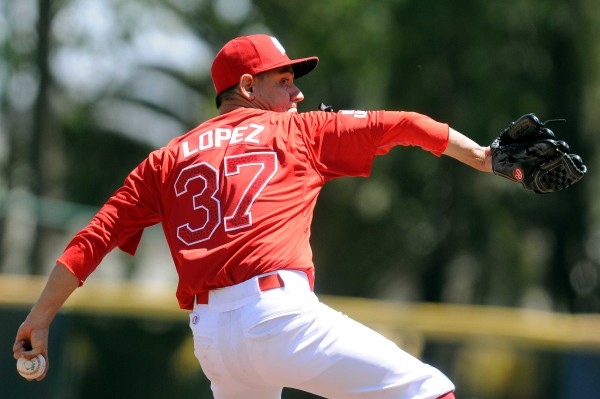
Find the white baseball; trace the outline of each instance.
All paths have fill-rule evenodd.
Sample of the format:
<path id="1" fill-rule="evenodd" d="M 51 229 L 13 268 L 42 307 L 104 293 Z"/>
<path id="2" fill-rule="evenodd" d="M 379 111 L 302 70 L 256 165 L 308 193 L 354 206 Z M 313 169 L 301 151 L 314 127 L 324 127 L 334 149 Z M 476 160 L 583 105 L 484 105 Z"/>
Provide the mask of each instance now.
<path id="1" fill-rule="evenodd" d="M 38 354 L 37 356 L 31 359 L 19 358 L 17 361 L 17 370 L 21 376 L 29 380 L 37 379 L 39 377 L 43 374 L 46 368 L 46 359 L 42 354 Z"/>

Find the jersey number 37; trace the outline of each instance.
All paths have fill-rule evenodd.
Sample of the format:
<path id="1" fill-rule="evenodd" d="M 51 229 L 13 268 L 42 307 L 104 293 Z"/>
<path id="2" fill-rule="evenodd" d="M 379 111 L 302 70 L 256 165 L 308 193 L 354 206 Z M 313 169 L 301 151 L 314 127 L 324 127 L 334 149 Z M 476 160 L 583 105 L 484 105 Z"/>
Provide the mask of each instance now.
<path id="1" fill-rule="evenodd" d="M 255 152 L 237 155 L 226 156 L 223 163 L 225 180 L 238 179 L 237 183 L 243 184 L 243 193 L 233 211 L 229 215 L 221 216 L 221 202 L 218 197 L 220 189 L 219 171 L 206 162 L 195 164 L 182 170 L 174 185 L 175 193 L 179 197 L 188 192 L 188 184 L 197 179 L 204 184 L 195 184 L 194 187 L 199 187 L 199 192 L 193 193 L 191 202 L 194 212 L 199 212 L 197 226 L 190 222 L 177 227 L 177 238 L 187 245 L 193 245 L 210 239 L 222 222 L 226 232 L 252 226 L 252 215 L 251 208 L 257 198 L 277 171 L 277 158 L 275 152 Z M 253 166 L 254 174 L 251 178 L 241 178 L 240 172 L 243 168 Z M 236 184 L 235 180 L 228 183 Z"/>

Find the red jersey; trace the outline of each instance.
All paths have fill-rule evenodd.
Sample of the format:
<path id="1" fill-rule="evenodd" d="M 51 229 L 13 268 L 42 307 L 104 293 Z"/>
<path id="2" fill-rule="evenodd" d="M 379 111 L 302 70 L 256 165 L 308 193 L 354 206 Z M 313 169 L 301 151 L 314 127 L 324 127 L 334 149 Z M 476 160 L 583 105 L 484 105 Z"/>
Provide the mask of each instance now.
<path id="1" fill-rule="evenodd" d="M 133 255 L 139 243 L 144 228 L 161 222 L 178 274 L 177 298 L 182 309 L 192 309 L 195 295 L 217 288 L 237 284 L 254 276 L 282 269 L 305 270 L 312 282 L 314 269 L 309 241 L 313 211 L 320 189 L 327 180 L 343 176 L 369 176 L 374 156 L 384 154 L 397 145 L 416 145 L 439 156 L 446 149 L 449 127 L 416 112 L 360 111 L 281 113 L 248 108 L 241 108 L 209 120 L 150 155 L 127 176 L 123 185 L 105 204 L 86 227 L 75 236 L 58 260 L 72 271 L 83 283 L 109 251 L 117 247 Z"/>

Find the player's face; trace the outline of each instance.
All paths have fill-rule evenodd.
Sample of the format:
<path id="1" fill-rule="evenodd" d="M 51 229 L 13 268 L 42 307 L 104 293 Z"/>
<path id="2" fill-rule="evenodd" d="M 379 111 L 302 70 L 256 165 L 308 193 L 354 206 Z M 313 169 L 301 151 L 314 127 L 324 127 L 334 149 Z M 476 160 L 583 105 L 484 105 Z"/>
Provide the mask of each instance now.
<path id="1" fill-rule="evenodd" d="M 303 94 L 294 83 L 294 73 L 290 66 L 284 67 L 264 72 L 256 76 L 254 80 L 253 91 L 255 104 L 260 108 L 280 112 L 297 112 L 297 103 L 304 99 Z"/>

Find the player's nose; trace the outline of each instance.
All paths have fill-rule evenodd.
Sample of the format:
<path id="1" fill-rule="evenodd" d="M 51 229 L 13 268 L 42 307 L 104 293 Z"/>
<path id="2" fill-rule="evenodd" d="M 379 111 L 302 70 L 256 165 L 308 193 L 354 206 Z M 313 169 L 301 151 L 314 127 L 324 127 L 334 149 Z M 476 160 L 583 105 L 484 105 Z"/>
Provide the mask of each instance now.
<path id="1" fill-rule="evenodd" d="M 290 97 L 293 102 L 299 102 L 305 99 L 303 94 L 298 87 L 294 85 L 291 89 L 290 93 Z"/>

